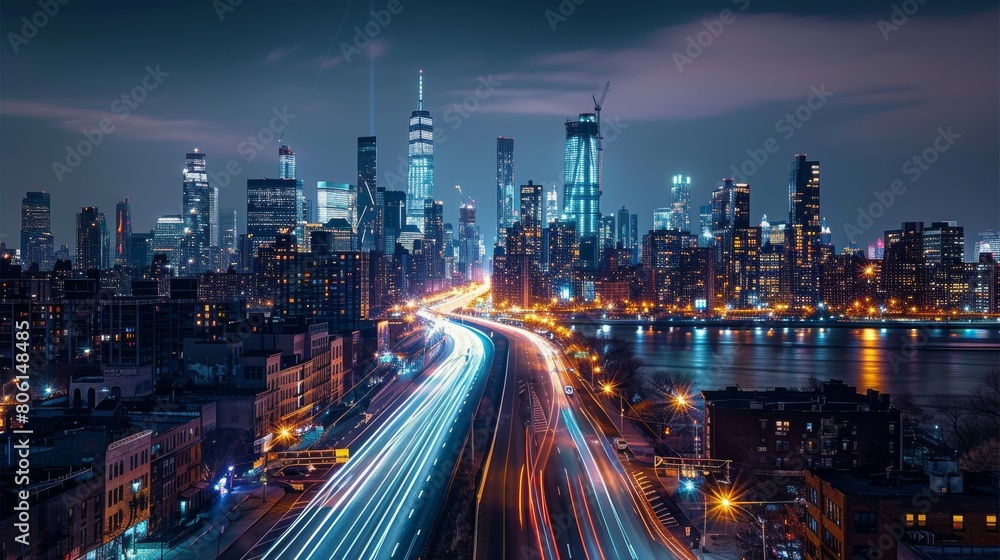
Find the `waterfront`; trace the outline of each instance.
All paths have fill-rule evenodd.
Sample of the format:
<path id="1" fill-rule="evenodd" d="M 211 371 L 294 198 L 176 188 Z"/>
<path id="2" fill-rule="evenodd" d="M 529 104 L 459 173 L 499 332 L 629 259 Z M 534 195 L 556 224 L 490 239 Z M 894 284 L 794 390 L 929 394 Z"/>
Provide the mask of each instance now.
<path id="1" fill-rule="evenodd" d="M 752 387 L 802 387 L 812 377 L 822 380 L 833 378 L 858 387 L 859 391 L 871 388 L 892 394 L 909 390 L 920 404 L 927 404 L 934 394 L 971 394 L 986 371 L 1000 367 L 1000 328 L 958 328 L 936 327 L 909 328 L 796 326 L 792 327 L 766 326 L 745 328 L 716 326 L 705 327 L 571 322 L 583 334 L 623 338 L 633 343 L 637 356 L 644 361 L 644 372 L 663 370 L 694 373 L 697 390 L 737 385 Z"/>

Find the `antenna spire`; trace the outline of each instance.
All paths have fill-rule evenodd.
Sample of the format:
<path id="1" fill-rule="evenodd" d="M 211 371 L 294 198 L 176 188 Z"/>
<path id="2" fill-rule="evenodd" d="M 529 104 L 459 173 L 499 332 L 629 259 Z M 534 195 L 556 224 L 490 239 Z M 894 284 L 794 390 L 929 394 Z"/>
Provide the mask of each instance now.
<path id="1" fill-rule="evenodd" d="M 419 72 L 419 87 L 418 106 L 418 110 L 423 110 L 423 83 L 422 68 Z"/>

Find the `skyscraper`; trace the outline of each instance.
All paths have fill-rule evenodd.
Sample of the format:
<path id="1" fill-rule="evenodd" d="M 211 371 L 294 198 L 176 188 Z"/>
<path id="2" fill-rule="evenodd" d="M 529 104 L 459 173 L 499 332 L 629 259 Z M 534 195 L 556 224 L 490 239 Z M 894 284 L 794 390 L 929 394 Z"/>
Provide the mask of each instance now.
<path id="1" fill-rule="evenodd" d="M 637 214 L 630 213 L 624 205 L 617 213 L 617 247 L 630 250 L 633 265 L 637 263 L 639 250 L 639 238 L 638 233 Z"/>
<path id="2" fill-rule="evenodd" d="M 355 222 L 357 211 L 357 190 L 352 186 L 346 183 L 335 183 L 323 181 L 318 181 L 317 186 L 317 221 L 322 224 L 326 224 L 330 219 L 337 218 L 346 219 L 352 226 Z"/>
<path id="3" fill-rule="evenodd" d="M 133 233 L 130 241 L 129 260 L 130 258 L 129 266 L 134 269 L 140 270 L 151 265 L 153 254 L 153 233 Z"/>
<path id="4" fill-rule="evenodd" d="M 599 131 L 596 116 L 592 113 L 580 114 L 578 121 L 569 121 L 565 123 L 566 133 L 564 183 L 564 212 L 566 219 L 576 223 L 577 235 L 581 238 L 597 235 L 599 226 L 601 186 L 599 182 Z"/>
<path id="5" fill-rule="evenodd" d="M 281 179 L 296 179 L 296 157 L 294 152 L 286 145 L 281 145 L 278 152 L 279 156 L 279 173 L 278 177 Z"/>
<path id="6" fill-rule="evenodd" d="M 124 266 L 129 266 L 131 262 L 130 258 L 132 230 L 129 199 L 126 197 L 124 201 L 118 202 L 116 206 L 116 224 L 115 235 L 114 264 Z"/>
<path id="7" fill-rule="evenodd" d="M 360 248 L 365 251 L 376 249 L 377 236 L 375 230 L 377 224 L 376 207 L 377 177 L 377 145 L 375 136 L 358 137 L 357 152 L 357 166 L 356 215 L 349 219 L 356 226 Z"/>
<path id="8" fill-rule="evenodd" d="M 964 228 L 952 222 L 934 222 L 923 231 L 923 253 L 925 265 L 927 267 L 925 279 L 928 285 L 928 303 L 940 309 L 959 309 L 964 302 L 966 289 L 964 266 L 965 241 Z"/>
<path id="9" fill-rule="evenodd" d="M 543 220 L 543 204 L 542 200 L 543 186 L 535 184 L 529 180 L 528 185 L 520 185 L 520 211 L 521 233 L 525 237 L 524 246 L 526 254 L 531 255 L 532 263 L 540 266 Z"/>
<path id="10" fill-rule="evenodd" d="M 431 271 L 434 278 L 442 278 L 444 275 L 444 262 L 445 242 L 443 212 L 443 203 L 430 198 L 424 199 L 424 210 L 425 228 L 423 231 L 425 241 L 429 241 L 433 243 L 433 253 L 431 256 Z"/>
<path id="11" fill-rule="evenodd" d="M 210 248 L 218 245 L 218 189 L 209 185 L 206 167 L 206 155 L 196 150 L 186 154 L 183 174 L 183 213 L 186 239 L 184 244 L 185 248 L 184 261 L 180 265 L 190 273 L 196 273 L 207 270 Z"/>
<path id="12" fill-rule="evenodd" d="M 504 231 L 514 223 L 514 211 L 515 205 L 514 194 L 514 139 L 500 136 L 497 140 L 497 228 L 496 237 L 499 243 L 503 243 Z"/>
<path id="13" fill-rule="evenodd" d="M 418 102 L 418 109 L 413 111 L 409 120 L 407 214 L 407 223 L 417 226 L 420 230 L 424 232 L 424 201 L 429 198 L 434 199 L 434 159 L 433 120 L 429 111 L 423 110 L 423 81 L 421 69 L 419 79 Z"/>
<path id="14" fill-rule="evenodd" d="M 476 209 L 472 202 L 460 206 L 459 233 L 459 244 L 458 271 L 466 281 L 480 281 L 482 276 L 482 263 L 480 255 L 480 233 L 479 228 L 476 224 Z"/>
<path id="15" fill-rule="evenodd" d="M 816 305 L 819 294 L 819 245 L 821 233 L 820 212 L 820 163 L 816 161 L 807 161 L 805 154 L 797 154 L 792 164 L 789 181 L 789 227 L 791 231 L 791 239 L 788 247 L 792 278 L 793 304 L 799 307 Z"/>
<path id="16" fill-rule="evenodd" d="M 103 270 L 107 268 L 110 255 L 110 243 L 106 221 L 104 213 L 99 212 L 97 207 L 89 207 L 85 206 L 80 213 L 76 213 L 76 229 L 77 239 L 75 269 L 82 271 L 93 269 Z"/>
<path id="17" fill-rule="evenodd" d="M 991 253 L 995 259 L 1000 260 L 1000 230 L 993 229 L 978 233 L 979 238 L 975 248 L 977 262 L 981 254 L 986 253 Z"/>
<path id="18" fill-rule="evenodd" d="M 672 221 L 671 216 L 672 208 L 668 207 L 654 208 L 653 215 L 653 231 L 661 231 L 670 229 Z"/>
<path id="19" fill-rule="evenodd" d="M 287 230 L 296 235 L 296 239 L 301 239 L 304 232 L 300 227 L 302 191 L 302 181 L 297 179 L 265 179 L 247 179 L 247 230 L 255 253 L 263 243 L 274 243 L 281 230 Z"/>
<path id="20" fill-rule="evenodd" d="M 384 247 L 382 250 L 387 254 L 393 254 L 395 251 L 395 246 L 406 223 L 407 209 L 407 193 L 400 191 L 385 191 L 383 194 L 383 229 Z"/>
<path id="21" fill-rule="evenodd" d="M 237 213 L 235 209 L 230 208 L 220 209 L 220 245 L 223 261 L 223 269 L 228 269 L 230 265 L 235 265 L 237 261 L 238 236 L 237 223 Z"/>
<path id="22" fill-rule="evenodd" d="M 553 222 L 559 220 L 559 210 L 557 190 L 555 185 L 552 185 L 551 188 L 545 190 L 545 215 L 544 224 L 546 227 Z"/>
<path id="23" fill-rule="evenodd" d="M 712 204 L 699 205 L 699 227 L 700 233 L 698 237 L 698 247 L 710 247 L 714 242 L 714 235 L 712 230 L 713 220 L 713 209 Z"/>
<path id="24" fill-rule="evenodd" d="M 671 189 L 671 198 L 670 229 L 686 232 L 691 232 L 690 208 L 691 186 L 691 178 L 676 174 L 673 178 L 673 185 Z"/>
<path id="25" fill-rule="evenodd" d="M 158 219 L 153 232 L 152 248 L 153 254 L 164 254 L 171 266 L 176 269 L 179 265 L 181 259 L 180 248 L 184 235 L 184 220 L 182 216 L 178 215 L 172 215 L 168 216 L 163 216 Z"/>
<path id="26" fill-rule="evenodd" d="M 21 260 L 26 265 L 37 262 L 41 270 L 48 270 L 52 267 L 54 244 L 50 218 L 51 204 L 50 193 L 42 192 L 28 192 L 22 200 L 21 211 Z"/>

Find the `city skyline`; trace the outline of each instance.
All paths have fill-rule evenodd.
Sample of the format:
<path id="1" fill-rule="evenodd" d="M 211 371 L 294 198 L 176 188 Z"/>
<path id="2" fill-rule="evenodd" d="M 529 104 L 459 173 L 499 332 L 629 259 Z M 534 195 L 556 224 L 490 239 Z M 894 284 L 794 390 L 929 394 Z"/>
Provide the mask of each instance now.
<path id="1" fill-rule="evenodd" d="M 405 132 L 398 125 L 408 106 L 402 91 L 415 68 L 426 68 L 434 77 L 434 104 L 427 107 L 438 119 L 436 191 L 445 203 L 446 221 L 456 222 L 460 198 L 441 185 L 459 184 L 479 202 L 481 226 L 487 231 L 495 230 L 490 211 L 493 151 L 488 145 L 498 134 L 517 139 L 518 183 L 531 179 L 548 187 L 562 183 L 559 124 L 591 108 L 590 96 L 598 93 L 606 77 L 613 82 L 605 108 L 606 176 L 601 208 L 606 213 L 625 204 L 634 206 L 628 193 L 641 193 L 658 207 L 670 206 L 670 178 L 677 173 L 692 177 L 692 208 L 704 203 L 722 178 L 760 168 L 745 178 L 755 189 L 752 219 L 781 214 L 784 164 L 790 154 L 802 152 L 826 162 L 825 182 L 839 195 L 823 197 L 823 216 L 829 220 L 835 245 L 842 248 L 847 242 L 846 226 L 861 229 L 855 240 L 863 247 L 905 220 L 956 220 L 972 232 L 996 228 L 994 209 L 1000 209 L 1000 195 L 975 177 L 995 176 L 991 154 L 995 154 L 996 139 L 990 119 L 971 121 L 965 116 L 970 106 L 988 115 L 995 107 L 977 102 L 992 94 L 994 84 L 956 80 L 951 84 L 966 86 L 968 104 L 938 104 L 919 131 L 914 122 L 898 129 L 897 142 L 885 142 L 886 127 L 878 126 L 874 133 L 845 138 L 845 127 L 867 127 L 899 118 L 900 109 L 876 111 L 872 117 L 860 109 L 876 102 L 859 83 L 833 87 L 839 72 L 835 57 L 818 49 L 814 53 L 816 70 L 810 83 L 800 82 L 800 94 L 756 92 L 750 100 L 716 99 L 716 107 L 706 107 L 703 100 L 652 104 L 635 99 L 634 81 L 646 73 L 630 67 L 635 76 L 620 76 L 606 68 L 590 76 L 580 70 L 582 49 L 562 31 L 576 25 L 584 29 L 594 25 L 596 16 L 581 7 L 565 21 L 555 21 L 553 32 L 544 12 L 537 13 L 538 24 L 553 35 L 530 45 L 556 54 L 540 59 L 523 46 L 517 52 L 530 67 L 559 62 L 574 77 L 568 90 L 554 94 L 524 87 L 528 71 L 510 72 L 509 65 L 482 55 L 480 64 L 464 63 L 463 70 L 482 68 L 480 73 L 439 72 L 425 55 L 407 62 L 410 55 L 393 48 L 426 16 L 417 10 L 403 11 L 372 41 L 376 46 L 359 55 L 332 55 L 309 83 L 316 83 L 307 98 L 334 84 L 336 72 L 346 71 L 373 83 L 377 87 L 336 105 L 342 109 L 327 118 L 327 125 L 369 117 L 345 130 L 344 138 L 319 140 L 307 126 L 319 113 L 300 119 L 301 109 L 282 103 L 272 94 L 270 107 L 237 112 L 219 102 L 182 106 L 192 78 L 165 64 L 157 75 L 157 64 L 138 65 L 139 75 L 108 80 L 108 84 L 133 84 L 146 78 L 143 102 L 114 123 L 121 129 L 108 133 L 90 156 L 57 177 L 50 164 L 65 155 L 64 146 L 84 140 L 78 129 L 91 129 L 100 122 L 100 106 L 88 101 L 49 112 L 25 103 L 24 86 L 12 86 L 9 79 L 2 87 L 2 124 L 13 133 L 4 136 L 4 155 L 25 162 L 19 166 L 4 165 L 0 176 L 4 189 L 0 228 L 8 245 L 14 246 L 19 228 L 17 200 L 26 190 L 52 192 L 55 247 L 65 244 L 73 251 L 73 234 L 68 217 L 86 205 L 107 208 L 128 196 L 132 201 L 134 231 L 149 231 L 160 216 L 180 213 L 169 178 L 159 169 L 176 169 L 177 155 L 198 147 L 207 154 L 210 183 L 221 191 L 218 206 L 238 207 L 245 179 L 273 175 L 273 154 L 279 147 L 278 137 L 301 155 L 299 171 L 311 199 L 317 179 L 354 182 L 352 149 L 330 149 L 330 144 L 351 146 L 356 137 L 373 132 L 382 137 L 380 185 L 396 191 L 406 183 L 406 168 L 398 166 L 404 153 Z M 701 19 L 713 19 L 694 8 L 678 10 L 678 15 L 653 26 L 652 34 L 635 40 L 662 74 L 679 84 L 710 78 L 732 59 L 733 45 L 726 40 L 763 25 L 796 22 L 802 27 L 829 33 L 833 23 L 867 38 L 860 30 L 869 26 L 877 41 L 860 40 L 863 47 L 899 63 L 899 81 L 909 83 L 924 104 L 941 93 L 927 81 L 901 72 L 911 67 L 919 49 L 908 49 L 927 28 L 949 22 L 975 26 L 976 14 L 983 14 L 982 8 L 925 7 L 885 39 L 876 22 L 891 15 L 849 5 L 820 23 L 782 4 L 740 11 L 741 4 L 732 5 L 736 20 L 692 61 L 677 66 L 673 53 L 685 54 L 687 36 L 696 38 Z M 672 129 L 685 138 L 698 139 L 722 121 L 727 124 L 727 138 L 717 150 L 668 149 L 670 162 L 648 156 L 649 135 Z M 26 59 L 44 56 L 67 32 L 54 17 L 52 27 L 27 44 L 3 53 L 5 67 L 15 76 Z M 270 72 L 303 72 L 307 62 L 299 58 L 309 47 L 291 45 L 267 51 L 259 62 Z M 220 130 L 244 127 L 256 113 L 264 126 L 274 123 L 273 140 L 258 151 L 235 135 L 220 134 Z M 115 169 L 99 164 L 118 150 L 142 165 L 143 183 L 151 185 L 149 189 L 134 188 Z M 25 153 L 20 144 L 7 144 L 12 137 L 25 137 L 21 128 L 41 120 L 45 126 L 32 132 L 40 138 L 59 138 L 45 155 Z M 803 105 L 814 108 L 810 119 L 785 140 L 776 120 Z M 867 209 L 883 204 L 876 194 L 888 190 L 895 179 L 903 180 L 906 191 L 875 216 Z M 916 164 L 903 165 L 936 145 L 951 148 L 934 154 L 935 163 L 925 170 Z M 252 27 L 254 15 L 242 8 L 216 22 L 224 32 L 228 23 L 243 14 Z M 960 196 L 941 197 L 938 193 L 955 189 L 983 204 L 959 205 Z M 652 211 L 638 211 L 640 232 L 650 229 Z M 232 97 L 231 87 L 212 86 L 216 99 Z M 771 135 L 781 147 L 773 154 L 762 148 Z M 374 74 L 356 58 L 364 59 L 374 52 Z M 338 14 L 349 22 L 364 16 L 356 10 Z M 989 42 L 995 39 L 973 33 L 960 44 L 975 40 Z M 675 106 L 697 115 L 681 117 L 669 114 Z M 881 152 L 859 149 L 878 138 Z M 457 112 L 455 103 L 476 106 L 476 111 Z M 605 48 L 604 60 L 615 60 L 616 48 Z M 167 88 L 175 82 L 176 101 L 169 101 Z M 924 62 L 943 72 L 937 56 Z M 233 159 L 241 171 L 230 174 L 226 165 Z M 52 103 L 48 92 L 36 104 Z M 813 94 L 825 85 L 830 96 Z M 301 102 L 301 92 L 286 98 Z M 946 145 L 950 129 L 955 146 Z M 758 166 L 752 157 L 767 159 Z M 345 34 L 341 38 L 351 45 L 352 38 Z M 248 149 L 256 155 L 247 162 Z M 90 17 L 82 7 L 80 17 Z M 973 250 L 967 239 L 967 254 Z"/>
<path id="2" fill-rule="evenodd" d="M 154 2 L 32 0 L 0 3 L 0 8 L 0 332 L 0 495 L 0 557 L 23 559 L 400 559 L 941 560 L 1000 556 L 1000 9 L 994 2 L 729 0 L 622 3 L 600 0 L 281 3 L 228 0 Z"/>

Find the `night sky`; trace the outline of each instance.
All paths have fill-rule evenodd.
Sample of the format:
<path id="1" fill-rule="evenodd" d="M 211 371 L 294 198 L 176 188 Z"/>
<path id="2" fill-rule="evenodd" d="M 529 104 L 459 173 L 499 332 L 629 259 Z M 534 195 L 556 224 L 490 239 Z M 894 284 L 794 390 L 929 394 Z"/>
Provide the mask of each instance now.
<path id="1" fill-rule="evenodd" d="M 54 243 L 74 246 L 74 215 L 84 205 L 96 205 L 113 221 L 115 202 L 130 197 L 134 231 L 150 231 L 159 215 L 180 213 L 183 154 L 197 147 L 205 153 L 224 207 L 237 208 L 241 233 L 245 228 L 245 179 L 277 175 L 277 141 L 265 132 L 262 152 L 245 141 L 275 122 L 298 157 L 298 174 L 313 199 L 317 180 L 356 183 L 356 137 L 375 133 L 379 142 L 379 184 L 404 190 L 407 119 L 416 106 L 418 69 L 425 74 L 425 106 L 436 119 L 436 197 L 445 201 L 446 221 L 457 223 L 460 198 L 454 184 L 476 199 L 485 243 L 492 244 L 495 221 L 496 136 L 515 137 L 515 182 L 557 184 L 562 198 L 564 120 L 594 109 L 591 97 L 612 81 L 603 112 L 607 142 L 602 208 L 607 214 L 625 205 L 639 216 L 640 232 L 650 229 L 653 207 L 668 205 L 670 176 L 681 173 L 693 177 L 692 216 L 717 184 L 756 153 L 763 165 L 751 164 L 752 221 L 787 219 L 787 181 L 793 154 L 804 153 L 822 162 L 822 209 L 839 250 L 848 240 L 844 225 L 858 226 L 861 247 L 904 220 L 956 220 L 965 227 L 968 248 L 979 231 L 1000 226 L 998 9 L 995 1 L 734 2 L 607 2 L 592 0 L 475 2 L 403 1 L 385 25 L 377 24 L 370 46 L 362 28 L 391 2 L 261 2 L 253 0 L 114 2 L 70 1 L 45 18 L 38 2 L 10 1 L 0 7 L 0 237 L 18 247 L 20 199 L 28 189 L 52 192 Z M 76 146 L 106 118 L 110 129 L 89 154 L 58 178 L 52 162 L 67 164 L 67 146 Z M 906 188 L 882 213 L 873 191 L 885 191 L 898 178 Z M 858 208 L 875 204 L 876 217 L 859 225 Z M 145 98 L 129 106 L 119 98 L 134 91 Z M 24 34 L 24 17 L 45 24 Z M 225 168 L 232 159 L 241 171 L 229 176 Z M 283 125 L 274 111 L 295 115 Z M 933 163 L 911 161 L 924 153 Z"/>

